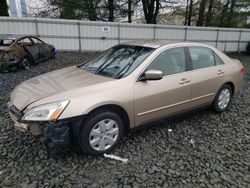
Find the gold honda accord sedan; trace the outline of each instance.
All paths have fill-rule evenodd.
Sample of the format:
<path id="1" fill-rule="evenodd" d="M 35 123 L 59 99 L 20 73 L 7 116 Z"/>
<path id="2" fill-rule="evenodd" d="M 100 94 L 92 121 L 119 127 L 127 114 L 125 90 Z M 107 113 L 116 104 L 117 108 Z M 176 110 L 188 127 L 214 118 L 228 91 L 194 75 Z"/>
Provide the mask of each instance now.
<path id="1" fill-rule="evenodd" d="M 76 145 L 80 146 L 83 151 L 89 154 L 98 155 L 110 152 L 118 143 L 127 130 L 201 107 L 211 105 L 216 112 L 223 112 L 229 107 L 232 97 L 240 92 L 243 76 L 244 68 L 238 60 L 232 59 L 217 49 L 204 44 L 188 42 L 184 42 L 136 41 L 117 45 L 107 50 L 96 57 L 81 65 L 68 67 L 41 75 L 28 80 L 16 87 L 11 95 L 11 100 L 8 104 L 11 118 L 14 120 L 16 129 L 29 132 L 35 135 L 41 135 L 42 142 L 50 149 L 61 149 Z"/>

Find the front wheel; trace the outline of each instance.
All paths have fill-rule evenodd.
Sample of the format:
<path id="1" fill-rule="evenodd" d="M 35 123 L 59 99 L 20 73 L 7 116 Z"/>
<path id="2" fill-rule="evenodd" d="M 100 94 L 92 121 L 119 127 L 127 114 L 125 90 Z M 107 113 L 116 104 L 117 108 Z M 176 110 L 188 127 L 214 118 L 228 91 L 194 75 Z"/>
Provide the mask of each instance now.
<path id="1" fill-rule="evenodd" d="M 89 154 L 96 155 L 101 155 L 105 153 L 109 153 L 118 143 L 123 135 L 124 131 L 124 125 L 120 117 L 120 116 L 113 112 L 109 111 L 102 111 L 104 112 L 95 113 L 88 118 L 87 119 L 84 123 L 81 128 L 80 135 L 80 145 L 83 151 Z"/>
<path id="2" fill-rule="evenodd" d="M 26 70 L 30 69 L 30 61 L 26 56 L 21 62 L 20 64 L 21 68 L 25 69 Z"/>
<path id="3" fill-rule="evenodd" d="M 229 106 L 232 99 L 232 89 L 230 85 L 226 84 L 224 84 L 220 89 L 217 94 L 214 100 L 213 104 L 213 108 L 215 111 L 220 113 L 226 110 Z"/>

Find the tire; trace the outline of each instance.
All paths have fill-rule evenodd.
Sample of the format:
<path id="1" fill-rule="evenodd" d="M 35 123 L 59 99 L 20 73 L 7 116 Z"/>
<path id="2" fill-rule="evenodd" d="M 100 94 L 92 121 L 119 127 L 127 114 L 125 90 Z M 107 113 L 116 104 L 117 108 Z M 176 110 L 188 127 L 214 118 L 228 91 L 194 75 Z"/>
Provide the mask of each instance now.
<path id="1" fill-rule="evenodd" d="M 233 94 L 231 86 L 227 84 L 224 84 L 217 93 L 215 98 L 213 102 L 213 110 L 216 112 L 221 113 L 229 108 L 232 98 Z"/>
<path id="2" fill-rule="evenodd" d="M 55 49 L 53 49 L 51 55 L 51 59 L 56 59 L 56 54 Z"/>
<path id="3" fill-rule="evenodd" d="M 98 111 L 88 117 L 81 127 L 79 138 L 79 140 L 81 148 L 85 153 L 93 155 L 101 155 L 105 153 L 108 153 L 114 149 L 122 137 L 124 133 L 124 124 L 121 119 L 120 116 L 113 112 L 109 111 Z"/>
<path id="4" fill-rule="evenodd" d="M 31 65 L 29 58 L 25 57 L 26 58 L 22 58 L 24 59 L 20 62 L 20 66 L 22 69 L 29 70 Z"/>

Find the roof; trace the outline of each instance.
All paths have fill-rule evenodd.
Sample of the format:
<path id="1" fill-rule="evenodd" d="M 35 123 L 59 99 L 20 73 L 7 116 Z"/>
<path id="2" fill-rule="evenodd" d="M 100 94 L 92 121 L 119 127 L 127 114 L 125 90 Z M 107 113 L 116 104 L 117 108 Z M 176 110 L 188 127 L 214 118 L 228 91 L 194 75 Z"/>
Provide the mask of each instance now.
<path id="1" fill-rule="evenodd" d="M 0 39 L 15 39 L 13 40 L 19 39 L 23 37 L 28 37 L 28 35 L 17 35 L 15 34 L 11 35 L 5 34 L 1 34 L 0 37 Z"/>
<path id="2" fill-rule="evenodd" d="M 183 41 L 167 40 L 139 40 L 137 41 L 132 41 L 126 42 L 123 44 L 132 45 L 139 46 L 143 46 L 148 47 L 155 48 L 155 49 L 160 47 L 162 46 L 169 45 L 178 44 L 182 43 L 183 45 L 186 44 L 196 44 L 203 45 L 203 44 L 191 41 Z"/>

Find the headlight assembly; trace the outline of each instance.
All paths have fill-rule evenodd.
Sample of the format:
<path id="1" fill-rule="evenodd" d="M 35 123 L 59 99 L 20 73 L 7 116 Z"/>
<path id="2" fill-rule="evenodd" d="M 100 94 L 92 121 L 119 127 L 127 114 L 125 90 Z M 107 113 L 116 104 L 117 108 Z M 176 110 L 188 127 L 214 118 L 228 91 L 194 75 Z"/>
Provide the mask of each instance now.
<path id="1" fill-rule="evenodd" d="M 38 106 L 31 109 L 26 112 L 23 117 L 22 120 L 33 121 L 47 121 L 56 120 L 60 115 L 67 105 L 68 105 L 69 101 L 59 101 L 61 102 L 56 102 L 43 105 Z"/>

